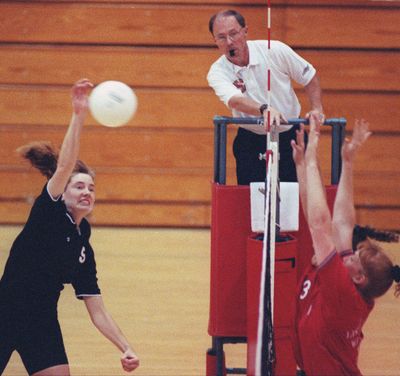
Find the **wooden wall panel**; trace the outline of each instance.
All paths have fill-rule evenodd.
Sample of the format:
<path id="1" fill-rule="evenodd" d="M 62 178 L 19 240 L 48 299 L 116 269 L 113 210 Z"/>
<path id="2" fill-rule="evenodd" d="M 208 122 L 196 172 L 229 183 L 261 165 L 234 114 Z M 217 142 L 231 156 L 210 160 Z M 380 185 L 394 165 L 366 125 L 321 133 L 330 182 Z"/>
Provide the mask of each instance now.
<path id="1" fill-rule="evenodd" d="M 104 167 L 116 169 L 126 167 L 169 169 L 178 169 L 182 168 L 190 170 L 203 169 L 210 169 L 212 165 L 213 134 L 211 130 L 190 130 L 186 132 L 171 130 L 150 131 L 146 130 L 137 130 L 133 128 L 112 129 L 105 127 L 94 127 L 83 132 L 81 139 L 81 156 L 88 164 L 94 167 Z M 0 151 L 0 167 L 15 163 L 19 166 L 23 163 L 20 158 L 16 158 L 15 151 L 18 147 L 32 140 L 39 140 L 50 141 L 56 146 L 60 146 L 66 129 L 49 129 L 43 130 L 39 128 L 31 129 L 28 134 L 15 127 L 8 130 L 2 130 L 2 139 L 7 141 Z"/>
<path id="2" fill-rule="evenodd" d="M 398 93 L 394 92 L 387 93 L 366 91 L 367 92 L 339 91 L 332 90 L 323 92 L 323 97 L 324 111 L 327 117 L 345 117 L 347 121 L 346 129 L 351 130 L 356 119 L 364 118 L 370 123 L 370 127 L 373 133 L 386 132 L 391 132 L 395 139 L 399 136 L 395 134 L 399 131 L 400 108 L 397 104 L 399 100 Z M 309 105 L 308 100 L 302 91 L 299 95 L 300 102 L 302 103 L 303 113 L 309 109 Z"/>
<path id="3" fill-rule="evenodd" d="M 208 22 L 211 15 L 222 9 L 220 5 L 204 5 L 200 7 L 189 4 L 175 4 L 168 2 L 162 5 L 122 3 L 114 6 L 106 3 L 75 3 L 67 4 L 58 2 L 46 3 L 21 3 L 5 2 L 0 4 L 0 33 L 5 42 L 100 44 L 207 46 L 213 45 L 213 41 L 208 31 Z M 366 7 L 355 8 L 351 6 L 344 7 L 306 6 L 288 7 L 288 5 L 271 2 L 274 6 L 272 14 L 272 39 L 283 39 L 292 46 L 308 47 L 396 48 L 400 47 L 400 37 L 397 24 L 400 9 L 377 8 L 372 12 Z M 249 37 L 253 39 L 265 39 L 267 35 L 266 28 L 267 4 L 251 4 L 241 3 L 236 8 L 240 10 L 249 23 Z M 311 29 L 303 25 L 313 25 Z"/>
<path id="4" fill-rule="evenodd" d="M 212 175 L 209 171 L 188 173 L 183 171 L 179 172 L 167 172 L 162 169 L 153 169 L 153 171 L 140 172 L 140 169 L 133 169 L 129 172 L 108 171 L 104 171 L 104 168 L 96 169 L 96 201 L 102 201 L 119 202 L 117 201 L 151 202 L 210 203 L 210 183 L 212 179 Z M 31 203 L 33 198 L 37 197 L 46 181 L 36 170 L 30 169 L 20 169 L 20 171 L 0 171 L 0 188 L 3 200 L 17 200 L 21 199 Z M 13 183 L 18 181 L 18 185 Z"/>
<path id="5" fill-rule="evenodd" d="M 189 48 L 185 49 L 175 48 L 158 48 L 150 49 L 142 47 L 109 47 L 57 46 L 42 46 L 2 45 L 0 49 L 0 59 L 2 63 L 0 67 L 0 83 L 13 84 L 24 84 L 35 85 L 39 84 L 58 85 L 70 85 L 81 77 L 88 77 L 96 83 L 111 79 L 123 81 L 135 87 L 181 87 L 204 88 L 207 84 L 205 76 L 207 72 L 205 67 L 209 66 L 215 57 L 210 50 Z"/>
<path id="6" fill-rule="evenodd" d="M 6 84 L 53 85 L 69 85 L 79 77 L 89 77 L 96 83 L 109 79 L 121 80 L 135 87 L 208 88 L 206 76 L 210 66 L 219 56 L 215 49 L 173 48 L 155 48 L 150 50 L 146 48 L 110 47 L 54 46 L 28 46 L 6 45 L 0 46 L 0 83 Z M 325 51 L 299 50 L 298 52 L 316 67 L 321 78 L 325 90 L 354 90 L 397 91 L 400 73 L 400 52 L 392 52 L 385 54 L 375 51 Z"/>
<path id="7" fill-rule="evenodd" d="M 214 115 L 230 115 L 230 111 L 220 101 L 216 99 L 211 89 L 179 88 L 136 88 L 135 92 L 138 98 L 139 105 L 135 116 L 128 124 L 136 127 L 155 128 L 205 128 L 210 129 L 212 125 L 212 119 Z M 68 123 L 71 109 L 70 100 L 70 88 L 62 86 L 56 87 L 41 86 L 35 87 L 21 85 L 0 85 L 0 124 L 39 125 L 64 126 Z M 86 125 L 94 125 L 98 123 L 89 115 Z M 176 111 L 179 105 L 180 110 Z"/>
<path id="8" fill-rule="evenodd" d="M 400 9 L 396 10 L 390 9 L 376 9 L 373 11 L 367 8 L 341 7 L 333 8 L 335 7 L 312 6 L 314 7 L 297 7 L 285 13 L 285 20 L 286 30 L 285 37 L 288 44 L 292 46 L 312 46 L 315 48 L 376 48 L 380 49 L 387 48 L 400 48 L 400 37 L 399 28 L 397 24 L 400 14 Z M 303 27 L 310 24 L 309 28 Z"/>
<path id="9" fill-rule="evenodd" d="M 357 170 L 354 175 L 354 185 L 355 197 L 357 205 L 367 207 L 371 207 L 375 206 L 380 207 L 400 207 L 400 198 L 397 190 L 400 185 L 400 173 L 397 171 L 388 171 L 374 170 L 376 171 L 371 170 L 364 172 Z"/>
<path id="10" fill-rule="evenodd" d="M 191 46 L 214 45 L 212 37 L 208 31 L 208 20 L 221 7 L 204 5 L 200 7 L 167 4 L 163 5 L 132 4 L 110 6 L 106 4 L 65 4 L 59 3 L 45 4 L 9 4 L 0 4 L 0 33 L 6 42 L 63 43 L 91 44 L 168 45 Z M 266 33 L 265 29 L 266 13 L 262 12 L 263 8 L 241 7 L 246 18 L 252 19 L 253 24 L 265 27 L 255 27 L 251 32 L 252 39 L 265 37 Z M 283 30 L 283 24 L 278 27 L 278 23 L 284 23 L 283 10 L 277 8 L 273 15 L 276 29 Z"/>
<path id="11" fill-rule="evenodd" d="M 323 5 L 333 7 L 354 6 L 372 8 L 395 8 L 400 7 L 398 0 L 272 0 L 271 3 L 272 7 L 279 6 L 302 6 L 306 5 L 319 6 Z M 226 9 L 225 5 L 236 8 L 245 5 L 257 5 L 266 6 L 265 0 L 213 0 L 213 4 L 218 4 L 221 8 Z M 159 4 L 174 4 L 203 5 L 205 4 L 203 0 L 146 0 L 146 3 L 150 4 L 154 3 Z M 107 3 L 112 4 L 116 3 L 121 4 L 137 4 L 137 1 L 127 0 L 84 0 L 85 3 Z M 57 3 L 73 3 L 77 0 L 57 0 Z M 41 0 L 42 3 L 51 3 L 56 0 Z M 16 0 L 13 2 L 23 2 L 26 0 Z"/>
<path id="12" fill-rule="evenodd" d="M 393 207 L 370 205 L 372 206 L 357 207 L 356 216 L 356 222 L 362 225 L 368 225 L 377 228 L 399 231 L 399 216 L 400 206 Z"/>
<path id="13" fill-rule="evenodd" d="M 205 204 L 185 204 L 148 202 L 142 203 L 117 203 L 97 202 L 95 209 L 90 220 L 92 224 L 106 226 L 140 226 L 161 227 L 165 226 L 174 227 L 208 227 L 210 219 L 210 206 Z M 0 202 L 0 213 L 1 223 L 10 224 L 20 224 L 26 221 L 31 205 L 30 203 L 22 202 L 12 202 Z"/>
<path id="14" fill-rule="evenodd" d="M 155 128 L 211 128 L 213 115 L 230 116 L 230 111 L 214 95 L 211 89 L 173 88 L 139 88 L 134 90 L 138 97 L 139 105 L 136 115 L 129 124 L 136 127 Z M 35 87 L 0 85 L 0 124 L 11 125 L 37 125 L 64 126 L 68 123 L 70 114 L 70 87 L 51 87 L 43 86 Z M 347 129 L 351 129 L 356 118 L 364 118 L 369 121 L 373 132 L 397 132 L 400 115 L 399 97 L 397 93 L 336 91 L 332 90 L 323 92 L 324 108 L 327 117 L 345 117 L 348 122 Z M 303 92 L 299 90 L 299 96 L 303 109 L 302 116 L 308 110 L 309 106 L 307 99 Z M 89 116 L 86 125 L 96 125 L 95 120 Z M 177 106 L 183 110 L 176 111 Z"/>
<path id="15" fill-rule="evenodd" d="M 323 87 L 326 89 L 347 90 L 358 90 L 377 91 L 381 90 L 388 91 L 398 91 L 398 81 L 393 79 L 400 74 L 400 69 L 399 65 L 400 59 L 400 55 L 398 51 L 392 51 L 385 53 L 377 51 L 356 51 L 352 50 L 346 51 L 319 51 L 301 50 L 298 52 L 315 66 L 322 78 Z"/>
<path id="16" fill-rule="evenodd" d="M 396 9 L 400 6 L 399 2 L 395 0 L 394 1 L 390 0 L 334 0 L 272 0 L 273 4 L 284 4 L 294 6 L 304 5 L 313 6 L 318 6 L 322 5 L 332 7 L 337 7 L 354 6 L 366 8 L 386 8 L 384 9 L 392 8 Z"/>
<path id="17" fill-rule="evenodd" d="M 123 201 L 166 202 L 205 203 L 210 204 L 210 191 L 209 186 L 212 179 L 212 172 L 207 170 L 189 173 L 184 171 L 173 172 L 159 169 L 151 171 L 142 172 L 132 168 L 130 172 L 115 172 L 102 168 L 98 168 L 96 180 L 96 200 L 114 202 Z M 355 198 L 356 204 L 362 206 L 400 206 L 400 199 L 396 189 L 400 184 L 400 174 L 396 172 L 374 171 L 364 171 L 357 166 L 354 179 L 356 197 Z M 0 171 L 0 188 L 3 200 L 23 200 L 29 202 L 37 196 L 46 180 L 39 173 L 30 169 L 20 169 L 20 171 Z M 323 163 L 323 169 L 327 185 L 329 182 L 328 161 Z M 233 169 L 227 169 L 230 180 L 229 184 L 235 184 Z M 12 184 L 18 180 L 18 185 Z"/>
<path id="18" fill-rule="evenodd" d="M 81 157 L 94 168 L 131 170 L 135 168 L 148 169 L 161 169 L 193 171 L 208 171 L 212 174 L 213 158 L 213 133 L 209 130 L 202 130 L 182 132 L 174 129 L 155 132 L 146 130 L 136 130 L 132 127 L 118 130 L 98 127 L 88 128 L 83 133 L 81 139 Z M 21 167 L 25 165 L 25 161 L 18 157 L 15 151 L 18 147 L 33 140 L 42 140 L 52 142 L 56 147 L 61 144 L 65 129 L 42 129 L 37 127 L 29 132 L 21 132 L 19 128 L 15 127 L 10 129 L 2 129 L 2 136 L 3 144 L 0 150 L 0 167 L 5 168 L 10 165 Z M 397 161 L 399 144 L 392 141 L 392 135 L 378 134 L 368 140 L 365 152 L 360 153 L 357 163 L 357 169 L 363 172 L 376 171 L 390 172 Z M 323 164 L 328 166 L 330 159 L 330 136 L 326 132 L 321 142 L 321 155 Z"/>
<path id="19" fill-rule="evenodd" d="M 210 184 L 213 160 L 213 115 L 230 115 L 207 85 L 206 75 L 210 65 L 219 55 L 207 30 L 208 18 L 219 9 L 235 7 L 243 13 L 250 25 L 249 38 L 266 38 L 266 3 L 260 0 L 219 0 L 206 4 L 198 0 L 147 0 L 139 2 L 118 0 L 52 1 L 1 1 L 0 9 L 0 223 L 23 223 L 32 200 L 43 184 L 43 179 L 14 153 L 16 147 L 31 140 L 45 138 L 60 144 L 70 117 L 69 91 L 72 83 L 79 78 L 88 77 L 95 83 L 110 79 L 125 81 L 134 88 L 139 100 L 138 112 L 128 126 L 120 129 L 102 128 L 89 116 L 83 135 L 82 157 L 95 167 L 98 173 L 97 184 L 98 203 L 93 220 L 95 224 L 136 226 L 208 226 L 210 219 Z M 324 108 L 328 117 L 346 116 L 350 131 L 356 118 L 367 118 L 374 134 L 357 160 L 355 182 L 357 213 L 360 223 L 389 228 L 400 228 L 394 223 L 400 211 L 400 203 L 395 193 L 400 181 L 400 176 L 396 169 L 400 146 L 399 118 L 400 34 L 399 17 L 400 3 L 362 0 L 273 0 L 272 5 L 272 38 L 281 40 L 289 44 L 317 68 L 324 91 Z M 329 138 L 325 130 L 321 149 L 324 179 L 329 182 Z M 235 184 L 234 164 L 231 149 L 234 131 L 231 127 L 228 133 L 228 184 Z M 305 112 L 309 108 L 302 90 L 296 86 Z M 18 188 L 9 182 L 19 181 Z"/>

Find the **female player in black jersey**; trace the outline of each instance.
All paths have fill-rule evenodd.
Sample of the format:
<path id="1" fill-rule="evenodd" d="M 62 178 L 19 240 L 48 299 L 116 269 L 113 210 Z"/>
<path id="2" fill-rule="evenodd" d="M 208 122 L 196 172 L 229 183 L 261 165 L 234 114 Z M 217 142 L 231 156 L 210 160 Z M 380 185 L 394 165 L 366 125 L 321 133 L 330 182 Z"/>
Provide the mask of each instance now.
<path id="1" fill-rule="evenodd" d="M 113 343 L 122 352 L 121 363 L 124 371 L 132 371 L 139 366 L 139 359 L 122 333 L 105 308 L 97 282 L 94 254 L 89 241 L 91 227 L 85 218 L 93 209 L 95 198 L 94 174 L 83 162 L 78 160 L 81 132 L 88 109 L 88 92 L 93 86 L 86 78 L 74 83 L 72 90 L 73 115 L 58 156 L 49 145 L 42 143 L 34 143 L 19 149 L 20 153 L 47 177 L 48 181 L 33 206 L 26 224 L 13 243 L 0 284 L 0 375 L 5 368 L 13 351 L 18 352 L 29 374 L 37 376 L 52 375 L 69 375 L 69 368 L 57 315 L 57 303 L 64 283 L 71 283 L 78 299 L 83 299 L 92 321 L 99 331 Z"/>

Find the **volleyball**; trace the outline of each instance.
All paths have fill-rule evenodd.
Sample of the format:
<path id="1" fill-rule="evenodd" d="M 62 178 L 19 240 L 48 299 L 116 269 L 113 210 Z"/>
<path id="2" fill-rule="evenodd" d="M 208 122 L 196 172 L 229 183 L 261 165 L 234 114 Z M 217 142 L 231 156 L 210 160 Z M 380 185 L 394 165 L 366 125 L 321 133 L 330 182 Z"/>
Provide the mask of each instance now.
<path id="1" fill-rule="evenodd" d="M 96 86 L 92 91 L 89 97 L 89 109 L 94 119 L 102 125 L 110 127 L 117 127 L 125 125 L 132 119 L 137 109 L 137 98 L 133 90 L 129 86 L 122 82 L 118 81 L 104 81 Z"/>

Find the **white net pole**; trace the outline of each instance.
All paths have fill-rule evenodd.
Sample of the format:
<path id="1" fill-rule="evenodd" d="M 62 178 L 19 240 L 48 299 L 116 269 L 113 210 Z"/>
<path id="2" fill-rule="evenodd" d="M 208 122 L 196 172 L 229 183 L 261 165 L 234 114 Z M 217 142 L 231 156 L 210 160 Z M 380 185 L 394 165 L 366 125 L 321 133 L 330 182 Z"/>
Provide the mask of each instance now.
<path id="1" fill-rule="evenodd" d="M 262 255 L 262 265 L 260 279 L 260 287 L 258 317 L 257 335 L 256 358 L 255 376 L 261 376 L 262 362 L 263 340 L 264 320 L 265 308 L 264 303 L 265 289 L 266 287 L 265 282 L 266 278 L 267 258 L 267 236 L 269 229 L 270 218 L 269 214 L 269 210 L 271 194 L 271 175 L 272 167 L 269 159 L 267 162 L 265 198 L 265 218 L 264 237 Z M 268 155 L 265 157 L 270 159 Z"/>
<path id="2" fill-rule="evenodd" d="M 270 217 L 270 234 L 269 238 L 270 246 L 270 265 L 271 307 L 271 315 L 272 325 L 274 322 L 274 307 L 275 275 L 275 251 L 276 237 L 277 225 L 276 227 L 277 220 L 276 216 L 277 212 L 277 204 L 278 182 L 278 158 L 279 160 L 278 141 L 271 141 L 272 158 L 271 165 L 271 194 Z"/>

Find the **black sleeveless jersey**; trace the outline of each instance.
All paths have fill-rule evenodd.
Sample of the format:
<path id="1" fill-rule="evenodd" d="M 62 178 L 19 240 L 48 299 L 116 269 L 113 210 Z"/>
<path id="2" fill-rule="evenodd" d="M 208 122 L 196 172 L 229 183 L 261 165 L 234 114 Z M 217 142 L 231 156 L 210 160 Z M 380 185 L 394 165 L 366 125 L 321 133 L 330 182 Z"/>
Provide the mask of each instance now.
<path id="1" fill-rule="evenodd" d="M 83 219 L 79 227 L 74 222 L 61 198 L 54 200 L 47 191 L 47 184 L 43 189 L 41 194 L 35 201 L 25 226 L 13 243 L 0 284 L 0 305 L 10 303 L 19 306 L 25 306 L 25 304 L 42 306 L 45 302 L 57 302 L 60 292 L 66 283 L 71 283 L 78 298 L 93 295 L 99 295 L 100 291 L 97 283 L 96 266 L 93 250 L 89 242 L 91 230 L 87 220 Z"/>

